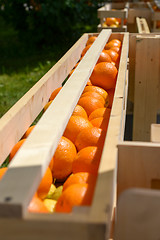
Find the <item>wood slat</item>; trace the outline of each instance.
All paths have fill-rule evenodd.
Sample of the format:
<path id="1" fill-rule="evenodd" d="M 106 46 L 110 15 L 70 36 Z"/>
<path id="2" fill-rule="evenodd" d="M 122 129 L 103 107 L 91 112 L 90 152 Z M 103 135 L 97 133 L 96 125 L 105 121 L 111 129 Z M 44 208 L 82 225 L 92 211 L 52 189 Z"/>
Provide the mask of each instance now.
<path id="1" fill-rule="evenodd" d="M 133 140 L 144 141 L 150 141 L 150 127 L 151 123 L 156 123 L 157 118 L 157 114 L 159 103 L 158 97 L 159 93 L 159 89 L 160 71 L 159 67 L 160 63 L 160 38 L 157 36 L 144 36 L 140 35 L 142 36 L 137 36 L 136 45 L 136 53 L 135 72 L 135 76 L 134 99 L 134 107 L 133 130 Z M 143 61 L 141 60 L 143 55 Z"/>
<path id="2" fill-rule="evenodd" d="M 151 124 L 151 142 L 156 143 L 160 143 L 160 124 Z"/>
<path id="3" fill-rule="evenodd" d="M 150 33 L 150 32 L 147 22 L 145 18 L 142 18 L 136 17 L 136 21 L 137 25 L 138 33 L 142 34 L 143 33 Z"/>
<path id="4" fill-rule="evenodd" d="M 160 144 L 155 143 L 137 142 L 123 142 L 118 144 L 118 163 L 117 186 L 118 192 L 117 211 L 117 215 L 115 227 L 115 234 L 114 239 L 118 240 L 139 239 L 158 239 L 160 233 L 159 224 L 159 207 L 160 195 L 159 191 L 160 187 L 160 172 L 159 174 L 160 163 L 159 159 L 160 153 Z"/>

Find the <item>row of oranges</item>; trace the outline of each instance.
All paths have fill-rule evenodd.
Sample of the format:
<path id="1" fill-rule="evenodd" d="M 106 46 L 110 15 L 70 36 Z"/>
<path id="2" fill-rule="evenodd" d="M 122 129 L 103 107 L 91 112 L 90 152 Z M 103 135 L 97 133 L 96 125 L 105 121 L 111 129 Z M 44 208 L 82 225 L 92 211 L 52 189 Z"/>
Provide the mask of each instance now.
<path id="1" fill-rule="evenodd" d="M 29 205 L 28 210 L 32 212 L 71 212 L 73 207 L 73 206 L 86 205 L 91 205 L 97 177 L 99 165 L 103 147 L 108 126 L 113 99 L 117 76 L 121 49 L 121 41 L 115 39 L 110 41 L 106 44 L 104 49 L 101 53 L 88 82 L 70 118 L 63 135 L 60 140 L 54 155 L 52 158 L 44 176 L 42 179 L 37 191 Z M 22 145 L 35 126 L 31 126 L 26 132 L 23 137 L 13 148 L 10 154 L 9 159 L 11 160 Z M 86 46 L 83 50 L 80 61 L 76 65 L 69 75 L 70 76 L 93 43 L 97 37 L 93 36 L 88 39 Z M 44 108 L 44 113 L 51 103 L 62 88 L 62 86 L 54 90 Z M 51 208 L 48 204 L 47 199 L 55 200 Z M 7 169 L 7 168 L 0 169 L 0 179 Z M 53 196 L 58 188 L 60 189 L 58 197 L 54 198 Z M 60 188 L 55 186 L 60 183 Z"/>

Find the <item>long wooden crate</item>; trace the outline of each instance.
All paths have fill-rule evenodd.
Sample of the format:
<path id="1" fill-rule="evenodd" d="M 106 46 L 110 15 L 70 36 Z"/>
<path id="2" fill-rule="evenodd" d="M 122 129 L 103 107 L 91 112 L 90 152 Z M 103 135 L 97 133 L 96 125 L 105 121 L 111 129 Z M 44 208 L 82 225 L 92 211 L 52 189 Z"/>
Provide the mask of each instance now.
<path id="1" fill-rule="evenodd" d="M 13 240 L 38 239 L 55 239 L 60 240 L 73 238 L 79 240 L 84 239 L 106 239 L 109 237 L 116 190 L 117 158 L 117 144 L 119 139 L 123 139 L 127 96 L 128 80 L 127 61 L 128 57 L 129 33 L 112 33 L 108 30 L 104 30 L 99 34 L 94 34 L 99 36 L 86 54 L 46 112 L 41 117 L 36 126 L 11 163 L 7 172 L 0 182 L 0 220 L 1 238 L 7 240 L 12 238 Z M 75 207 L 71 214 L 44 214 L 28 213 L 27 208 L 53 155 L 69 119 L 88 80 L 100 54 L 108 39 L 116 38 L 122 40 L 122 49 L 114 99 L 108 128 L 101 159 L 96 187 L 91 207 Z M 48 100 L 50 95 L 54 89 L 60 86 L 76 63 L 80 59 L 81 53 L 90 35 L 95 35 L 85 33 L 74 45 L 48 72 L 0 119 L 0 147 L 1 153 L 0 160 L 1 164 L 6 158 L 14 145 L 23 135 L 27 129 L 42 110 Z"/>
<path id="2" fill-rule="evenodd" d="M 127 20 L 128 13 L 128 9 L 126 7 L 126 3 L 124 2 L 120 2 L 122 3 L 106 3 L 105 5 L 98 9 L 97 13 L 100 20 L 100 24 L 98 25 L 97 30 L 99 32 L 103 29 L 110 29 L 114 32 L 126 32 L 127 30 L 127 25 L 125 23 L 126 18 Z M 112 17 L 116 18 L 120 18 L 121 20 L 121 24 L 117 27 L 105 26 L 104 23 L 106 18 L 114 18 Z"/>

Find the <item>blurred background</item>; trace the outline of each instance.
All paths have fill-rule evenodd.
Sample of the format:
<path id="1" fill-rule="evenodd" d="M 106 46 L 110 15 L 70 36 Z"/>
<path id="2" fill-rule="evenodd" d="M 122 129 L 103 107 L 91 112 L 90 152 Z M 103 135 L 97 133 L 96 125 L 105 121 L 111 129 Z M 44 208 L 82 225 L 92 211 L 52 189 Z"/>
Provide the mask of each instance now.
<path id="1" fill-rule="evenodd" d="M 59 0 L 61 1 L 51 0 L 0 0 L 0 117 L 21 97 L 48 71 L 81 36 L 84 32 L 97 32 L 97 27 L 99 20 L 97 17 L 97 9 L 105 3 L 99 0 Z M 120 1 L 111 1 L 115 3 Z"/>
<path id="2" fill-rule="evenodd" d="M 58 1 L 50 0 L 0 0 L 0 117 L 27 91 L 50 69 L 79 38 L 84 32 L 96 32 L 98 20 L 97 17 L 97 11 L 98 5 L 102 1 L 88 0 L 62 0 Z"/>

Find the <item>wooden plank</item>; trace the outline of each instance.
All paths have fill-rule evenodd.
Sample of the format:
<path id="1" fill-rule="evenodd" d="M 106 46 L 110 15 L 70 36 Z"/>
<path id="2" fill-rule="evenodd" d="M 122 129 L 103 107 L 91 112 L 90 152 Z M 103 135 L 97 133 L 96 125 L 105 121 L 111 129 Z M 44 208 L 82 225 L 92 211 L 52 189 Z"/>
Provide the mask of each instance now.
<path id="1" fill-rule="evenodd" d="M 126 142 L 122 143 L 118 143 L 118 161 L 117 184 L 117 196 L 119 197 L 121 193 L 127 189 L 132 188 L 151 188 L 154 184 L 155 180 L 159 181 L 159 186 L 160 184 L 160 171 L 159 173 L 160 165 L 159 157 L 160 155 L 160 144 L 156 143 L 136 142 Z"/>
<path id="2" fill-rule="evenodd" d="M 80 240 L 84 239 L 85 240 L 92 239 L 94 240 L 101 239 L 105 240 L 105 236 L 106 226 L 103 224 L 91 223 L 93 224 L 87 224 L 86 221 L 74 221 L 66 220 L 66 216 L 71 219 L 73 215 L 65 214 L 64 218 L 61 218 L 63 214 L 59 214 L 60 216 L 60 221 L 57 214 L 49 214 L 51 215 L 45 214 L 37 214 L 36 218 L 21 220 L 22 219 L 4 218 L 0 218 L 1 233 L 2 239 L 9 240 L 12 238 L 14 240 L 29 240 L 27 239 L 33 240 L 37 239 L 42 240 L 49 240 L 53 239 L 60 240 L 66 240 L 73 239 Z M 47 215 L 51 218 L 46 220 L 43 215 Z M 54 222 L 53 220 L 54 217 Z"/>
<path id="3" fill-rule="evenodd" d="M 136 45 L 136 53 L 135 74 L 135 78 L 134 101 L 134 107 L 133 130 L 133 140 L 144 141 L 150 141 L 150 127 L 151 123 L 156 123 L 158 106 L 159 83 L 160 75 L 160 71 L 159 67 L 160 61 L 160 38 L 153 36 L 148 37 L 144 36 L 137 36 Z M 144 60 L 142 62 L 142 55 Z"/>
<path id="4" fill-rule="evenodd" d="M 136 17 L 136 21 L 138 32 L 138 33 L 142 33 L 142 28 L 141 24 L 140 19 L 139 17 Z"/>
<path id="5" fill-rule="evenodd" d="M 47 167 L 55 151 L 60 138 L 61 137 L 74 108 L 75 107 L 82 92 L 87 82 L 98 59 L 100 54 L 104 47 L 112 31 L 103 30 L 91 47 L 87 52 L 69 79 L 45 113 L 41 118 L 36 126 L 10 164 L 7 174 L 0 183 L 0 192 L 3 192 L 0 196 L 0 212 L 1 216 L 12 216 L 17 217 L 25 215 L 29 203 L 38 186 L 41 178 L 44 174 Z M 35 175 L 28 175 L 31 169 L 35 170 Z M 10 196 L 11 201 L 7 205 L 6 198 L 6 197 Z M 27 166 L 28 170 L 28 174 L 22 175 Z M 11 187 L 14 178 L 14 184 L 16 188 Z M 18 206 L 16 212 L 13 212 L 16 206 Z M 25 194 L 21 194 L 25 188 Z M 15 178 L 15 170 L 17 174 Z M 23 178 L 23 182 L 19 180 Z"/>
<path id="6" fill-rule="evenodd" d="M 117 194 L 118 198 L 117 203 L 117 209 L 115 229 L 115 234 L 114 239 L 122 240 L 135 239 L 157 239 L 160 233 L 159 226 L 159 210 L 160 192 L 154 189 L 160 189 L 160 175 L 159 171 L 160 165 L 159 159 L 160 151 L 160 144 L 153 143 L 139 142 L 123 142 L 118 144 L 118 162 L 117 185 Z"/>
<path id="7" fill-rule="evenodd" d="M 151 124 L 151 142 L 156 143 L 160 143 L 160 124 Z"/>
<path id="8" fill-rule="evenodd" d="M 102 23 L 97 26 L 97 31 L 100 32 L 104 29 L 108 29 L 113 31 L 111 32 L 127 32 L 127 26 L 123 25 L 125 26 L 119 27 L 103 27 L 103 20 Z"/>
<path id="9" fill-rule="evenodd" d="M 107 225 L 110 225 L 110 221 L 112 216 L 114 207 L 113 200 L 115 196 L 116 190 L 117 163 L 117 144 L 122 135 L 123 127 L 123 110 L 124 106 L 126 89 L 127 85 L 126 80 L 127 62 L 128 54 L 128 49 L 126 46 L 129 41 L 129 37 L 128 33 L 126 33 L 123 40 L 124 46 L 122 46 L 122 63 L 119 67 L 119 73 L 117 81 L 116 90 L 112 108 L 111 113 L 106 139 L 104 145 L 103 151 L 100 164 L 98 178 L 94 197 L 91 210 L 90 211 L 92 218 L 98 218 L 103 219 L 107 221 Z M 119 95 L 118 93 L 121 92 L 123 89 L 123 96 Z M 117 90 L 120 86 L 122 89 L 121 91 Z M 104 209 L 106 209 L 105 211 L 104 213 Z"/>
<path id="10" fill-rule="evenodd" d="M 138 33 L 142 34 L 143 33 L 150 33 L 150 32 L 147 22 L 145 18 L 142 18 L 136 17 L 136 21 L 137 25 Z"/>
<path id="11" fill-rule="evenodd" d="M 131 239 L 129 240 L 142 239 L 148 240 L 155 239 L 159 239 L 160 233 L 159 223 L 160 215 L 160 204 L 159 206 L 160 198 L 160 192 L 155 190 L 145 189 L 131 189 L 124 192 L 120 197 L 118 201 L 117 212 L 117 219 L 115 227 L 115 233 L 114 240 L 126 240 Z"/>
<path id="12" fill-rule="evenodd" d="M 0 165 L 4 161 L 10 152 L 12 148 L 19 140 L 23 135 L 27 129 L 32 123 L 46 104 L 51 94 L 54 89 L 60 86 L 71 70 L 79 59 L 81 54 L 82 50 L 85 46 L 88 36 L 87 34 L 84 34 L 62 58 L 42 77 L 23 97 L 0 119 L 0 153 L 1 151 L 0 160 Z M 19 123 L 19 127 L 17 129 L 17 122 Z"/>
<path id="13" fill-rule="evenodd" d="M 126 9 L 118 10 L 114 9 L 116 10 L 109 10 L 105 9 L 105 7 L 104 7 L 100 9 L 98 9 L 98 18 L 112 18 L 110 17 L 120 18 L 124 19 L 127 18 L 128 10 Z"/>

